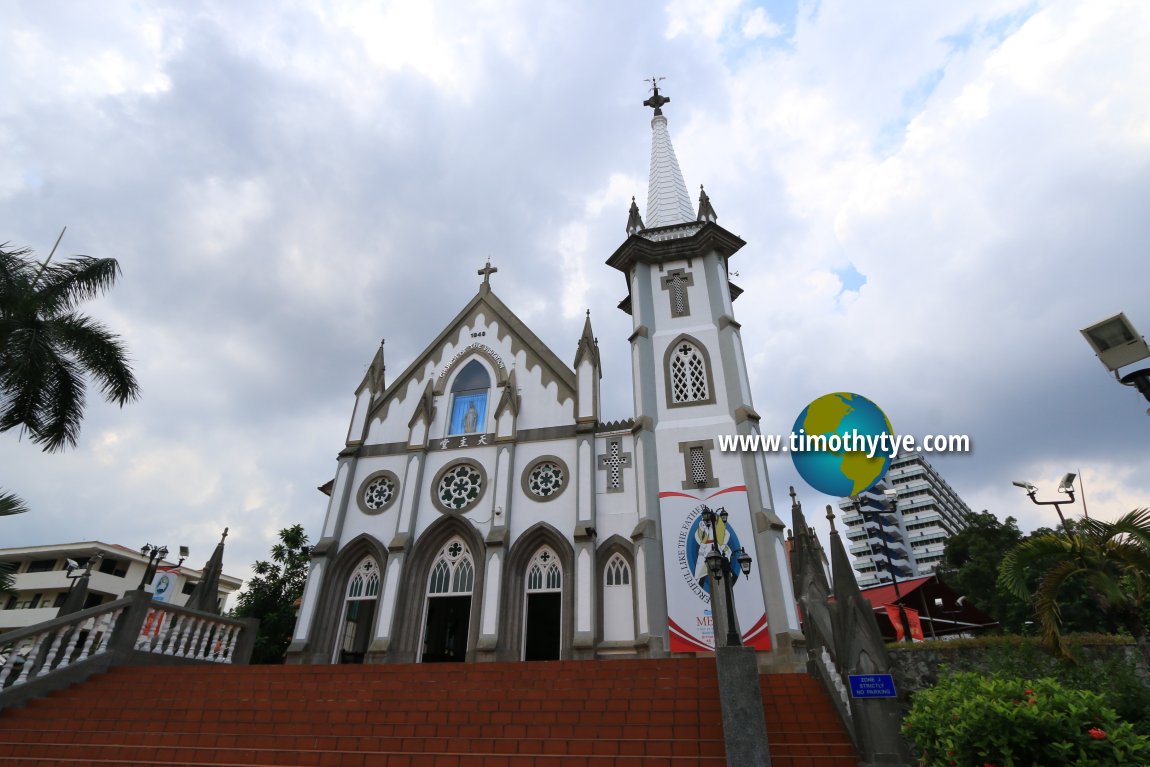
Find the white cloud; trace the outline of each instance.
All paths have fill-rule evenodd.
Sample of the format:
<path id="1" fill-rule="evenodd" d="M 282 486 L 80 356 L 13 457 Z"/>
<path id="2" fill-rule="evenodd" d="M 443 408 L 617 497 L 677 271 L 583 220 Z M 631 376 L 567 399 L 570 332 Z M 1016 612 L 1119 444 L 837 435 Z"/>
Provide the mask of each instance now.
<path id="1" fill-rule="evenodd" d="M 1150 181 L 1150 12 L 1138 2 L 982 2 L 875 7 L 839 0 L 801 6 L 793 20 L 738 2 L 671 1 L 663 11 L 602 4 L 574 10 L 513 3 L 481 6 L 287 3 L 264 7 L 209 2 L 141 11 L 129 4 L 59 10 L 48 2 L 0 9 L 9 45 L 0 47 L 0 207 L 9 226 L 0 239 L 47 249 L 62 223 L 70 226 L 64 250 L 120 257 L 125 277 L 92 311 L 127 338 L 144 386 L 144 400 L 121 410 L 92 399 L 79 449 L 49 457 L 9 433 L 0 436 L 1 482 L 27 497 L 35 511 L 12 522 L 12 542 L 44 542 L 62 534 L 134 545 L 176 534 L 205 554 L 229 524 L 229 572 L 265 555 L 276 529 L 298 521 L 317 533 L 326 500 L 314 488 L 332 475 L 358 380 L 383 336 L 390 370 L 401 370 L 473 294 L 486 257 L 499 267 L 494 289 L 565 359 L 589 306 L 603 356 L 605 417 L 631 415 L 629 319 L 615 308 L 626 287 L 604 261 L 621 241 L 631 194 L 643 201 L 649 149 L 642 77 L 664 73 L 671 133 L 689 186 L 704 183 L 724 225 L 749 242 L 731 263 L 746 294 L 735 304 L 764 431 L 786 431 L 803 405 L 828 390 L 858 390 L 882 404 L 901 432 L 971 432 L 976 452 L 936 463 L 973 506 L 1038 522 L 1008 482 L 1083 468 L 1093 514 L 1146 504 L 1144 403 L 1105 375 L 1075 330 L 1123 308 L 1144 328 Z M 794 475 L 786 461 L 771 460 L 777 503 Z M 858 294 L 841 291 L 847 264 L 867 278 Z M 809 509 L 827 502 L 802 493 Z"/>
<path id="2" fill-rule="evenodd" d="M 757 6 L 746 17 L 743 23 L 742 30 L 743 35 L 748 39 L 765 38 L 777 38 L 783 34 L 783 28 L 771 19 L 763 8 Z"/>

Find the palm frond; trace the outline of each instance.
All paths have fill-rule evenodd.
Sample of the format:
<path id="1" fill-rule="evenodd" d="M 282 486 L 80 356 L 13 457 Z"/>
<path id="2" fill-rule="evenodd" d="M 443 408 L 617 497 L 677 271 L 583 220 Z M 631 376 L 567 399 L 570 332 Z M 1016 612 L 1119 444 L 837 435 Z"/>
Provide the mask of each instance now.
<path id="1" fill-rule="evenodd" d="M 9 248 L 9 243 L 0 243 L 0 314 L 4 313 L 7 303 L 23 289 L 29 283 L 31 276 L 30 261 L 28 257 L 32 252 L 26 248 Z"/>
<path id="2" fill-rule="evenodd" d="M 1072 541 L 1061 535 L 1039 535 L 1025 540 L 1005 555 L 1000 565 L 998 580 L 1001 586 L 1019 598 L 1028 599 L 1030 595 L 1027 579 L 1028 573 L 1049 563 L 1069 556 L 1072 552 L 1074 545 Z"/>
<path id="3" fill-rule="evenodd" d="M 88 317 L 72 313 L 52 322 L 52 334 L 62 347 L 75 357 L 86 372 L 92 376 L 98 384 L 105 399 L 121 406 L 138 398 L 141 392 L 138 383 L 128 364 L 128 352 L 119 337 L 109 331 L 103 324 Z"/>
<path id="4" fill-rule="evenodd" d="M 29 251 L 0 248 L 0 433 L 17 427 L 48 452 L 76 445 L 84 410 L 86 377 L 90 375 L 106 400 L 122 405 L 139 397 L 139 385 L 131 370 L 126 349 L 121 340 L 100 323 L 71 311 L 78 302 L 101 294 L 113 285 L 120 271 L 116 260 L 77 256 L 63 262 L 34 262 Z"/>
<path id="5" fill-rule="evenodd" d="M 8 516 L 18 514 L 25 513 L 29 510 L 25 502 L 13 493 L 0 490 L 0 516 Z"/>
<path id="6" fill-rule="evenodd" d="M 42 423 L 37 431 L 28 430 L 32 442 L 43 446 L 44 452 L 54 452 L 77 445 L 86 398 L 84 383 L 80 366 L 67 358 L 59 358 L 47 390 L 45 413 Z"/>
<path id="7" fill-rule="evenodd" d="M 36 286 L 41 305 L 45 314 L 50 316 L 69 311 L 78 303 L 99 296 L 112 287 L 120 273 L 118 262 L 114 259 L 85 256 L 74 256 L 68 261 L 49 265 L 44 269 Z"/>

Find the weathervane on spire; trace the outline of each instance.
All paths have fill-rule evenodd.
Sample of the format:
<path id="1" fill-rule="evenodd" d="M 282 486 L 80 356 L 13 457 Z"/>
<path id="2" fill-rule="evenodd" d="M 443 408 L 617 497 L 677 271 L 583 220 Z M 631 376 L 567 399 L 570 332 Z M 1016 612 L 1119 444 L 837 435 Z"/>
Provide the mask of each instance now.
<path id="1" fill-rule="evenodd" d="M 670 102 L 670 98 L 660 95 L 658 87 L 658 82 L 664 80 L 666 77 L 656 77 L 652 77 L 644 80 L 644 82 L 650 82 L 652 87 L 653 95 L 642 103 L 646 106 L 654 108 L 654 116 L 662 116 L 661 107 L 665 104 Z"/>

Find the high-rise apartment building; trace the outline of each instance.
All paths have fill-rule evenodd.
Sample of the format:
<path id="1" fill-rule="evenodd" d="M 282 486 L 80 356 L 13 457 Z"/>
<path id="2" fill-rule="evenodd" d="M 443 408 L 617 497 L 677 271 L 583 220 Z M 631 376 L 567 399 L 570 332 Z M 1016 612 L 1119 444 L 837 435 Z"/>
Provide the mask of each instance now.
<path id="1" fill-rule="evenodd" d="M 967 527 L 965 515 L 971 511 L 967 505 L 920 453 L 901 453 L 893 459 L 889 471 L 881 482 L 861 497 L 863 507 L 861 512 L 854 498 L 844 498 L 839 503 L 860 588 L 866 588 L 890 581 L 887 560 L 900 579 L 932 574 L 942 560 L 946 539 Z"/>

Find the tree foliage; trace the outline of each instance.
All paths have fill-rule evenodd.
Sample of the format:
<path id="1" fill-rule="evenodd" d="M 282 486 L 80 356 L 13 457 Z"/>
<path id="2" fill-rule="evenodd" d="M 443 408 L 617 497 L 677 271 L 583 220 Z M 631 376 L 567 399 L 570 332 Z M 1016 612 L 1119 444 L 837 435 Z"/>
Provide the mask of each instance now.
<path id="1" fill-rule="evenodd" d="M 976 606 L 996 619 L 1005 631 L 1023 633 L 1027 621 L 1031 620 L 1032 611 L 1027 603 L 997 583 L 998 568 L 1003 557 L 1024 539 L 1014 517 L 1007 517 L 1006 522 L 1000 522 L 996 516 L 986 510 L 965 515 L 968 527 L 946 540 L 943 562 L 938 572 L 942 579 Z"/>
<path id="2" fill-rule="evenodd" d="M 107 401 L 122 405 L 139 398 L 139 386 L 129 366 L 126 348 L 119 338 L 101 323 L 76 311 L 78 304 L 108 291 L 120 273 L 115 259 L 75 256 L 61 263 L 36 262 L 28 249 L 12 249 L 0 244 L 0 433 L 17 427 L 46 451 L 52 452 L 76 445 L 85 406 L 86 380 L 92 378 Z"/>
<path id="3" fill-rule="evenodd" d="M 28 510 L 24 502 L 14 494 L 0 491 L 0 517 L 23 513 Z M 14 566 L 8 563 L 0 563 L 0 596 L 12 591 Z"/>
<path id="4" fill-rule="evenodd" d="M 244 590 L 240 593 L 234 615 L 241 618 L 249 617 L 260 619 L 260 624 L 251 663 L 271 664 L 282 663 L 295 625 L 296 603 L 302 595 L 308 572 L 310 546 L 302 525 L 297 524 L 279 531 L 277 543 L 271 547 L 271 561 L 261 560 L 253 565 L 254 576 L 248 581 Z"/>
<path id="5" fill-rule="evenodd" d="M 965 596 L 975 605 L 999 621 L 1004 632 L 1027 634 L 1037 622 L 1034 608 L 1028 596 L 1016 593 L 998 578 L 1001 563 L 1014 548 L 1033 538 L 1057 534 L 1053 530 L 1041 528 L 1028 536 L 1022 533 L 1013 517 L 1009 517 L 1003 522 L 986 510 L 966 515 L 968 527 L 946 541 L 944 558 L 938 573 L 945 582 Z M 1084 583 L 1067 583 L 1062 595 L 1061 611 L 1064 630 L 1071 632 L 1091 632 L 1111 630 L 1115 628 L 1095 603 Z M 1022 575 L 1030 591 L 1036 587 L 1042 575 L 1042 568 L 1032 564 L 1026 566 Z"/>
<path id="6" fill-rule="evenodd" d="M 1145 658 L 1150 662 L 1150 638 L 1146 629 L 1148 586 L 1150 582 L 1150 509 L 1140 509 L 1128 513 L 1113 522 L 1087 518 L 1076 521 L 1068 532 L 1035 534 L 1009 552 L 1001 563 L 999 582 L 1017 596 L 1031 599 L 1047 645 L 1064 655 L 1069 654 L 1061 633 L 1066 629 L 1062 614 L 1069 594 L 1082 593 L 1083 588 L 1111 627 L 1120 627 L 1132 635 Z M 1037 585 L 1032 585 L 1032 575 L 1038 572 Z"/>

